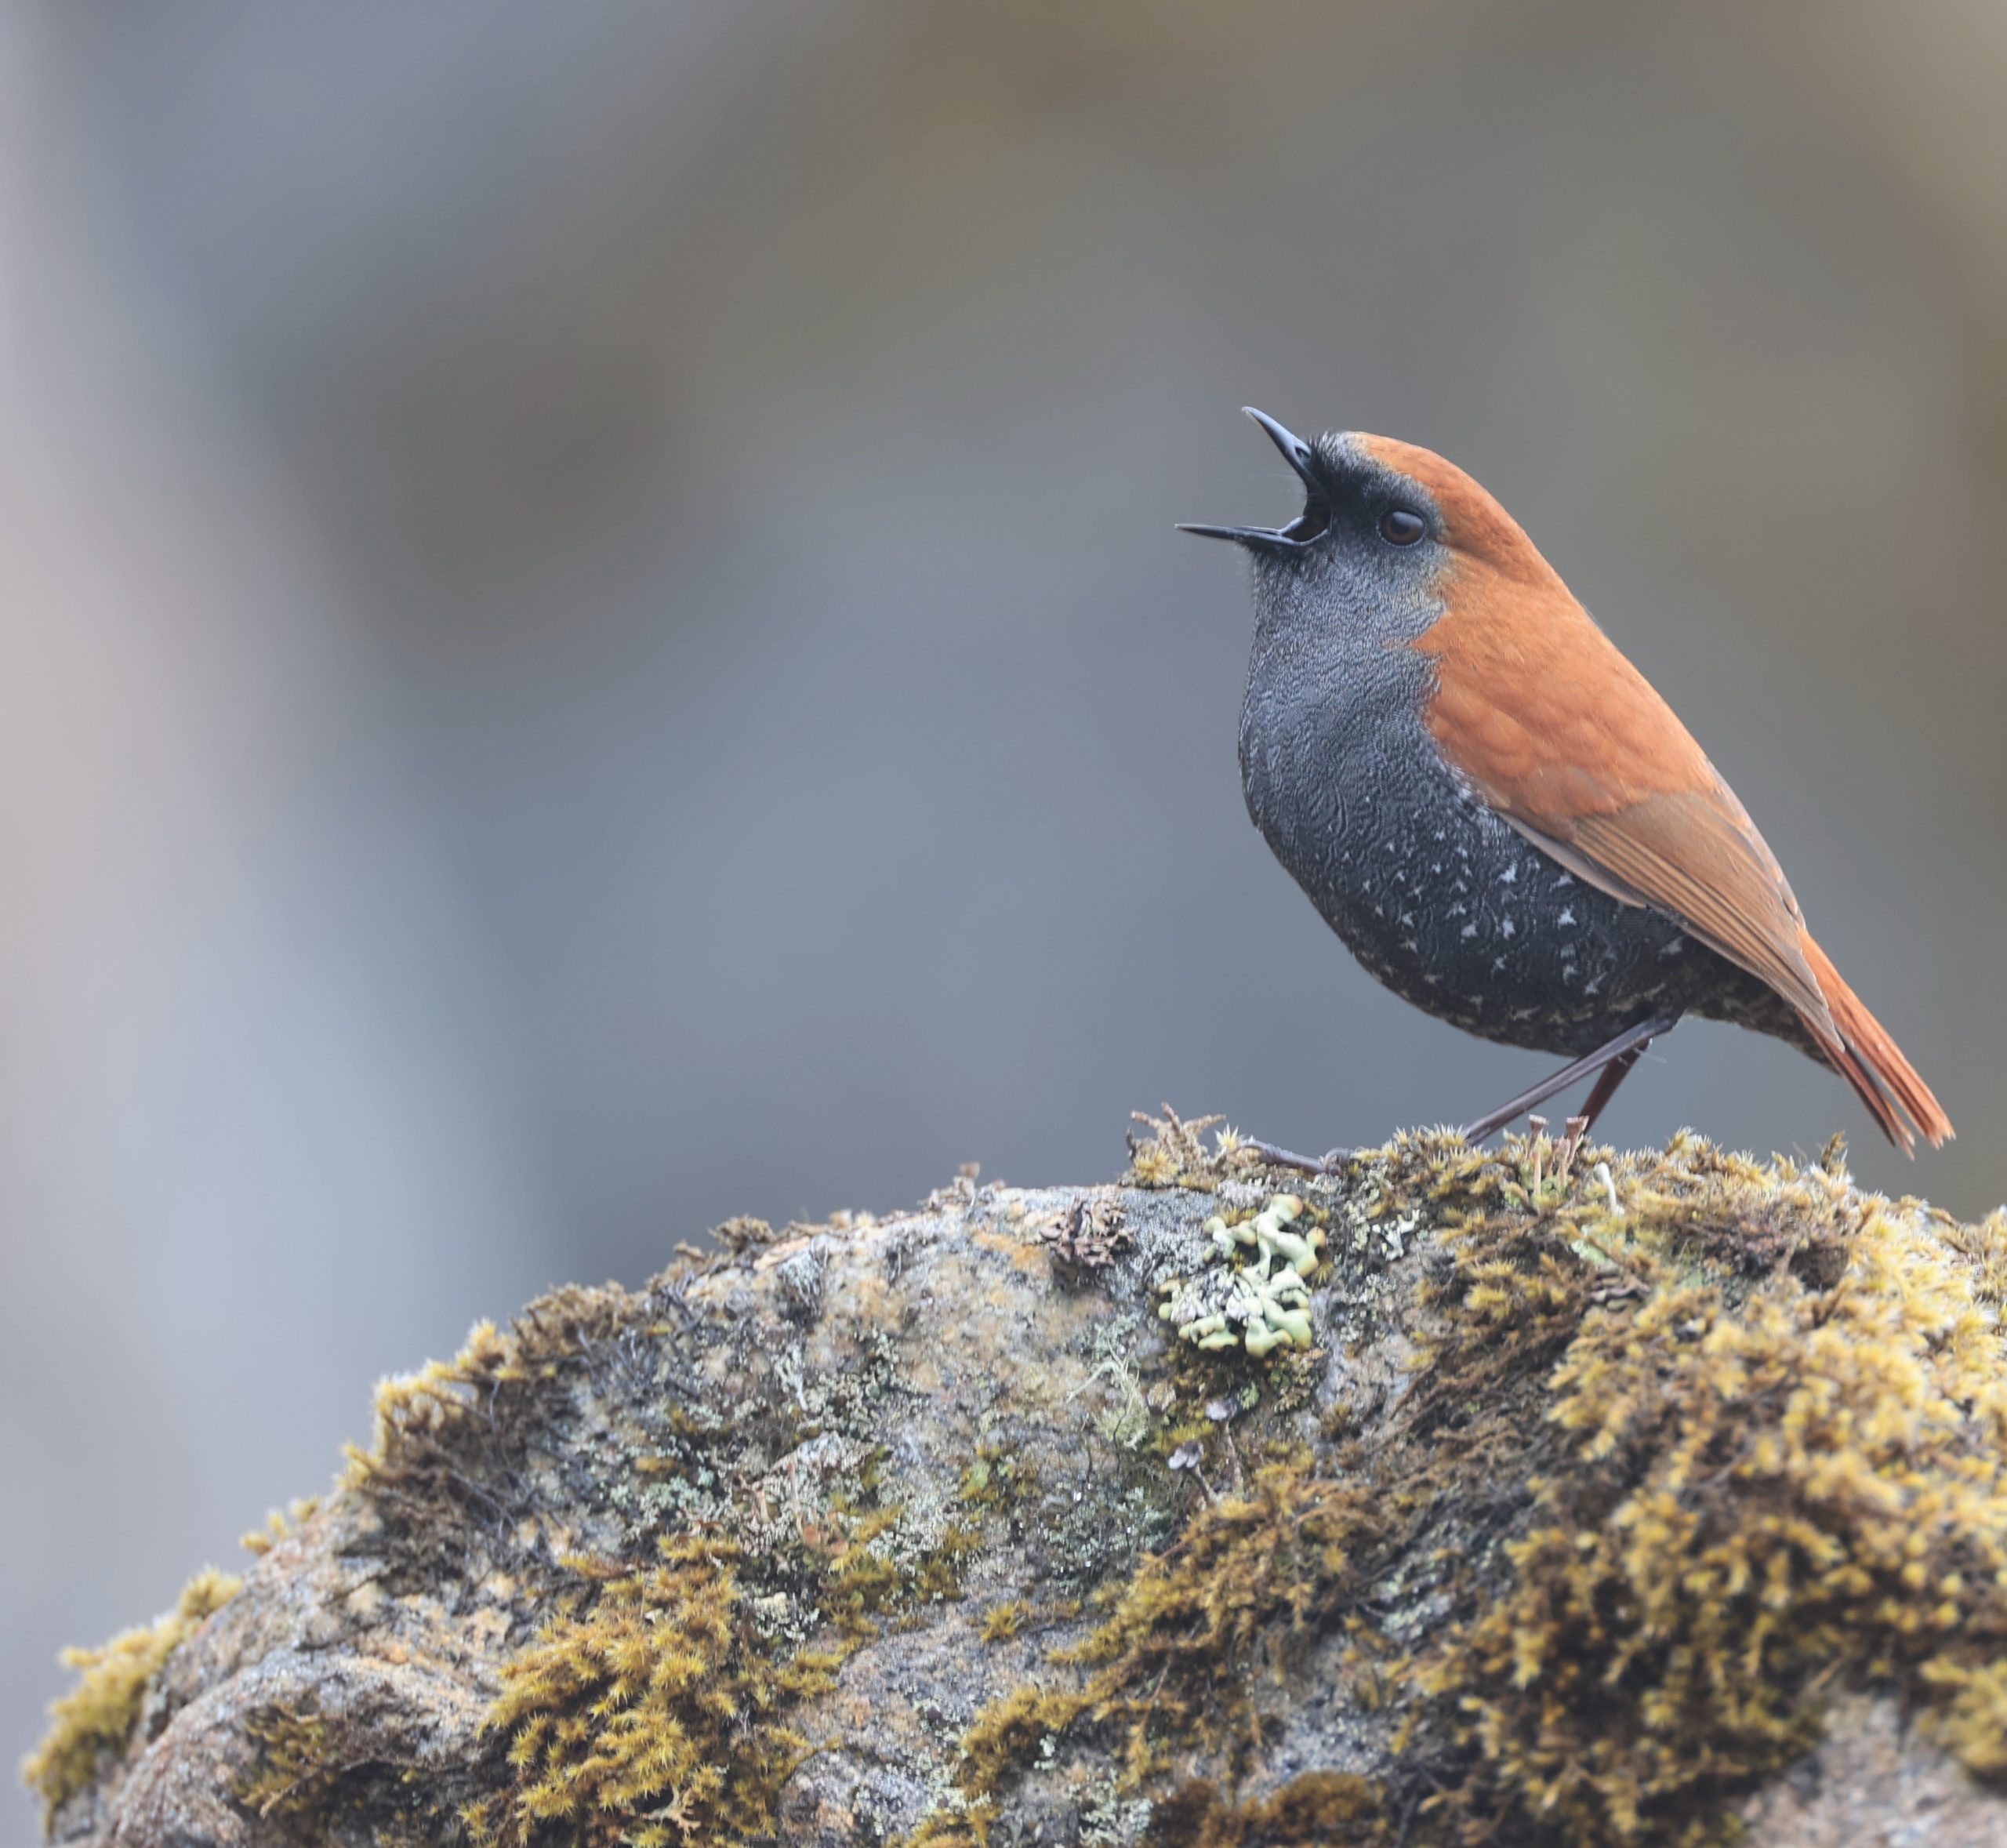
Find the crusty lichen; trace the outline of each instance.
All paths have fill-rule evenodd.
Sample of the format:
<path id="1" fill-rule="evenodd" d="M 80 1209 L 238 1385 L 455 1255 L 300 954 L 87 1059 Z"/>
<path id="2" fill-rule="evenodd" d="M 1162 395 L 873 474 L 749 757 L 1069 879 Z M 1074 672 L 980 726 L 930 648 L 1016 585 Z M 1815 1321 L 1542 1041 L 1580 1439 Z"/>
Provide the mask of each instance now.
<path id="1" fill-rule="evenodd" d="M 137 1723 L 148 1689 L 166 1661 L 207 1617 L 225 1604 L 240 1587 L 238 1578 L 212 1568 L 198 1574 L 183 1590 L 174 1608 L 150 1625 L 127 1630 L 100 1647 L 65 1649 L 63 1662 L 82 1672 L 81 1684 L 51 1705 L 52 1728 L 22 1766 L 22 1779 L 42 1797 L 47 1818 L 91 1784 L 105 1759 L 122 1752 Z"/>

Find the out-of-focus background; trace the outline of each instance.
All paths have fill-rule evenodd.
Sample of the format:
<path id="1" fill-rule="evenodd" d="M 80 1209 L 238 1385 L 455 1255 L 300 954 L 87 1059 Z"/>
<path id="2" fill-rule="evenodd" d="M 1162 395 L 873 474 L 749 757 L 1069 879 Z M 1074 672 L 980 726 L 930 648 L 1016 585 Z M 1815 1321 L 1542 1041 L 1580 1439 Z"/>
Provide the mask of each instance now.
<path id="1" fill-rule="evenodd" d="M 1237 408 L 1396 434 L 1446 451 L 1495 489 L 1697 731 L 1778 846 L 1822 939 L 1938 1088 L 1962 1137 L 1913 1167 L 1889 1153 L 1842 1084 L 1777 1045 L 1689 1025 L 1625 1088 L 1609 1132 L 1651 1141 L 1685 1124 L 1755 1149 L 1813 1149 L 1844 1128 L 1866 1178 L 1974 1213 L 2007 1193 L 2002 688 L 2007 688 L 2007 9 L 1963 0 L 1758 0 L 1616 9 L 1592 0 L 1244 0 L 1242 5 L 471 0 L 301 8 L 16 0 L 0 19 L 0 1739 L 24 1749 L 64 1677 L 53 1652 L 144 1617 L 368 1431 L 369 1389 L 557 1280 L 641 1279 L 719 1218 L 898 1207 L 972 1160 L 1009 1179 L 1088 1180 L 1119 1167 L 1129 1110 L 1163 1099 L 1312 1149 L 1488 1106 L 1546 1062 L 1468 1041 L 1384 996 L 1331 940 L 1244 820 L 1233 748 L 1249 613 L 1236 559 L 1173 534 L 1173 520 L 1287 517 L 1291 480 Z M 32 1838 L 26 1798 L 0 1804 L 0 1839 Z"/>

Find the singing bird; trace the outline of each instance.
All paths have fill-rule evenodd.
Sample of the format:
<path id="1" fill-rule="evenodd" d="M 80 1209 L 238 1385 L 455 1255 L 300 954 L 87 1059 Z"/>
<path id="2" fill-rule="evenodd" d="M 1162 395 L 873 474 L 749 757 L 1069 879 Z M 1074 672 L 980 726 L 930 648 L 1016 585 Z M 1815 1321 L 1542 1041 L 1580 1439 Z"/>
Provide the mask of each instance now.
<path id="1" fill-rule="evenodd" d="M 1490 1040 L 1573 1057 L 1570 1064 L 1465 1129 L 1476 1140 L 1594 1073 L 1584 1114 L 1592 1123 L 1646 1045 L 1688 1014 L 1732 1022 L 1787 1041 L 1844 1076 L 1892 1142 L 1942 1144 L 1953 1126 L 1928 1087 L 1812 938 L 1785 875 L 1745 809 L 1668 704 L 1604 634 L 1510 514 L 1472 477 L 1433 452 L 1390 438 L 1352 432 L 1305 441 L 1261 412 L 1249 409 L 1302 481 L 1304 510 L 1281 528 L 1188 525 L 1183 530 L 1237 543 L 1252 559 L 1256 626 L 1239 739 L 1243 791 L 1251 819 L 1325 920 L 1373 976 L 1424 1011 Z"/>

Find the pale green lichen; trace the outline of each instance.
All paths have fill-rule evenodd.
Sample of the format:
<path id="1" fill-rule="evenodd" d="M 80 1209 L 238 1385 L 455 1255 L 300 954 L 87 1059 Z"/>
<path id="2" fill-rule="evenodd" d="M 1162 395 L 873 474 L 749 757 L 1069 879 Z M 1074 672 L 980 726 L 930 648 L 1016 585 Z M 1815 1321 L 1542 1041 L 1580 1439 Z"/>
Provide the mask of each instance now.
<path id="1" fill-rule="evenodd" d="M 1214 1262 L 1195 1276 L 1167 1279 L 1158 1315 L 1176 1327 L 1179 1338 L 1207 1351 L 1239 1348 L 1258 1359 L 1283 1345 L 1306 1349 L 1312 1343 L 1308 1280 L 1318 1267 L 1326 1238 L 1321 1228 L 1310 1222 L 1301 1232 L 1291 1229 L 1305 1215 L 1305 1203 L 1296 1196 L 1282 1193 L 1247 1220 L 1231 1224 L 1221 1214 L 1209 1218 L 1203 1229 L 1212 1247 Z"/>

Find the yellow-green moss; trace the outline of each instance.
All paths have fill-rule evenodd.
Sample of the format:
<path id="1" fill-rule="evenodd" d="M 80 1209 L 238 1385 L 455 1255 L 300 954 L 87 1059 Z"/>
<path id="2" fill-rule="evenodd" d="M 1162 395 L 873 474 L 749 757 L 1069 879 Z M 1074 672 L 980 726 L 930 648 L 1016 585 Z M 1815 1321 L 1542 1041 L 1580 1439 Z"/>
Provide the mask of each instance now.
<path id="1" fill-rule="evenodd" d="M 503 1665 L 503 1690 L 485 1719 L 485 1730 L 505 1741 L 506 1790 L 463 1812 L 476 1843 L 517 1848 L 557 1839 L 654 1848 L 659 1843 L 728 1843 L 768 1839 L 782 1784 L 811 1745 L 789 1723 L 800 1702 L 829 1688 L 844 1661 L 887 1624 L 961 1593 L 963 1576 L 982 1545 L 980 1518 L 958 1518 L 949 1504 L 879 1503 L 880 1452 L 859 1458 L 824 1509 L 802 1516 L 786 1544 L 744 1547 L 721 1538 L 682 1534 L 660 1542 L 660 1562 L 644 1570 L 606 1561 L 569 1561 L 579 1580 L 529 1647 Z M 989 1479 L 970 1486 L 974 1506 L 984 1507 Z"/>
<path id="2" fill-rule="evenodd" d="M 1373 1781 L 1355 1775 L 1315 1770 L 1299 1776 L 1266 1799 L 1239 1804 L 1225 1797 L 1210 1782 L 1194 1780 L 1153 1806 L 1149 1839 L 1153 1848 L 1354 1848 L 1391 1840 L 1382 1792 Z"/>
<path id="3" fill-rule="evenodd" d="M 295 1498 L 284 1511 L 274 1509 L 268 1512 L 264 1528 L 250 1530 L 240 1537 L 240 1546 L 256 1557 L 263 1557 L 272 1547 L 295 1532 L 318 1510 L 321 1499 L 318 1495 Z"/>
<path id="4" fill-rule="evenodd" d="M 1127 1179 L 1146 1188 L 1212 1187 L 1220 1177 L 1223 1160 L 1240 1152 L 1239 1139 L 1219 1116 L 1207 1116 L 1186 1121 L 1167 1102 L 1161 1119 L 1134 1112 L 1133 1120 L 1149 1133 L 1140 1137 L 1132 1131 L 1129 1138 L 1131 1166 Z M 1215 1129 L 1215 1146 L 1207 1148 L 1203 1131 Z"/>
<path id="5" fill-rule="evenodd" d="M 524 1360 L 517 1334 L 503 1334 L 491 1320 L 476 1323 L 460 1352 L 451 1362 L 430 1361 L 414 1373 L 383 1379 L 377 1387 L 374 1404 L 375 1432 L 368 1449 L 346 1446 L 345 1487 L 367 1489 L 392 1470 L 399 1446 L 432 1436 L 462 1413 L 473 1399 L 474 1381 L 524 1378 Z"/>
<path id="6" fill-rule="evenodd" d="M 1933 1693 L 1926 1720 L 1932 1734 L 1977 1776 L 1997 1780 L 2007 1777 L 2007 1661 L 1952 1658 L 1927 1661 L 1920 1671 L 1922 1680 Z"/>
<path id="7" fill-rule="evenodd" d="M 985 1800 L 960 1810 L 945 1810 L 928 1815 L 914 1831 L 900 1839 L 897 1848 L 987 1848 L 995 1805 Z"/>
<path id="8" fill-rule="evenodd" d="M 875 1619 L 886 1613 L 959 1598 L 967 1568 L 981 1548 L 982 1529 L 968 1521 L 949 1521 L 931 1545 L 911 1548 L 901 1544 L 906 1509 L 896 1505 L 858 1512 L 841 1505 L 832 1509 L 821 1584 L 815 1592 L 815 1604 L 843 1635 L 855 1641 L 876 1634 Z"/>
<path id="9" fill-rule="evenodd" d="M 1962 1225 L 1947 1214 L 1933 1211 L 1930 1218 L 1938 1233 L 1955 1250 L 1969 1259 L 1973 1267 L 1973 1291 L 1980 1301 L 1996 1311 L 2007 1309 L 2007 1208 L 2000 1208 L 1975 1224 Z"/>
<path id="10" fill-rule="evenodd" d="M 1894 1683 L 1918 1704 L 1925 1725 L 1975 1771 L 1998 1771 L 2007 1752 L 2007 1704 L 1995 1661 L 2007 1643 L 2007 1376 L 1997 1320 L 1980 1304 L 1973 1269 L 1957 1261 L 1925 1216 L 1871 1203 L 1845 1238 L 1843 1261 L 1830 1287 L 1807 1288 L 1782 1251 L 1753 1283 L 1693 1267 L 1683 1232 L 1715 1222 L 1722 1194 L 1707 1201 L 1641 1192 L 1636 1213 L 1571 1229 L 1594 1240 L 1603 1263 L 1558 1275 L 1551 1246 L 1490 1218 L 1468 1226 L 1458 1247 L 1464 1312 L 1508 1339 L 1562 1316 L 1570 1337 L 1547 1382 L 1546 1421 L 1566 1439 L 1557 1465 L 1534 1480 L 1535 1523 L 1506 1548 L 1512 1573 L 1502 1592 L 1418 1665 L 1417 1691 L 1455 1714 L 1456 1738 L 1471 1759 L 1457 1803 L 1475 1821 L 1539 1814 L 1584 1841 L 1700 1839 L 1714 1800 L 1778 1770 L 1817 1737 L 1820 1689 L 1836 1677 Z M 1781 1178 L 1797 1223 L 1813 1223 L 1840 1198 L 1821 1176 L 1751 1175 L 1717 1158 L 1712 1178 L 1745 1185 Z"/>
<path id="11" fill-rule="evenodd" d="M 1837 1164 L 1759 1167 L 1683 1139 L 1662 1158 L 1620 1158 L 1527 1140 L 1489 1156 L 1435 1136 L 1359 1160 L 1341 1187 L 1308 1183 L 1330 1243 L 1317 1338 L 1361 1356 L 1357 1398 L 1313 1412 L 1339 1364 L 1325 1349 L 1247 1357 L 1137 1338 L 1137 1317 L 1096 1325 L 1091 1361 L 1129 1422 L 1096 1421 L 1138 1516 L 1099 1477 L 1075 1516 L 1083 1540 L 1046 1545 L 1044 1580 L 1087 1597 L 1096 1621 L 982 1712 L 966 1737 L 962 1788 L 910 1840 L 965 1848 L 1069 1802 L 1083 1839 L 1134 1831 L 1146 1796 L 1152 1848 L 1285 1848 L 1290 1844 L 1698 1848 L 1730 1837 L 1737 1799 L 1814 1741 L 1827 1690 L 1878 1684 L 1973 1772 L 2007 1778 L 2007 1214 L 1971 1226 L 1853 1194 Z M 696 1399 L 608 1437 L 612 1489 L 573 1533 L 627 1557 L 564 1569 L 499 1520 L 480 1528 L 501 1554 L 507 1618 L 535 1636 L 503 1670 L 485 1749 L 444 1785 L 482 1843 L 744 1843 L 772 1831 L 786 1781 L 808 1751 L 800 1704 L 828 1688 L 851 1650 L 961 1587 L 997 1530 L 1028 1528 L 1037 1442 L 1003 1416 L 960 1479 L 902 1478 L 905 1507 L 881 1501 L 877 1427 L 833 1418 L 845 1460 L 796 1498 L 791 1458 L 826 1416 L 822 1400 L 727 1445 L 733 1404 Z M 376 1442 L 350 1479 L 413 1531 L 476 1490 L 459 1476 L 493 1401 L 528 1400 L 643 1300 L 569 1291 L 506 1334 L 480 1327 L 460 1357 L 382 1389 Z M 194 1588 L 169 1619 L 71 1659 L 86 1672 L 26 1773 L 53 1810 L 129 1743 L 169 1654 L 220 1597 Z M 234 1796 L 310 1832 L 363 1774 L 412 1777 L 408 1761 L 356 1759 L 311 1708 L 270 1708 L 243 1722 L 257 1753 Z M 1254 1175 L 1248 1151 L 1170 1116 L 1137 1152 L 1138 1181 L 1209 1188 Z M 985 1570 L 985 1670 L 1020 1661 L 1026 1630 L 1078 1617 L 1078 1606 L 1025 1604 L 1025 1580 Z M 691 1476 L 701 1464 L 724 1484 L 701 1505 L 614 1519 L 628 1487 Z M 1321 1770 L 1268 1790 L 1281 1717 L 1305 1739 L 1377 1780 Z M 760 1499 L 781 1458 L 790 1458 L 786 1502 Z M 1168 1201 L 1151 1236 L 1175 1236 L 1188 1203 Z"/>
<path id="12" fill-rule="evenodd" d="M 430 1361 L 416 1371 L 380 1381 L 375 1396 L 373 1440 L 367 1449 L 348 1445 L 342 1487 L 365 1492 L 394 1491 L 413 1465 L 437 1459 L 440 1445 L 477 1406 L 491 1406 L 495 1393 L 505 1388 L 553 1381 L 574 1356 L 625 1329 L 634 1302 L 616 1288 L 596 1289 L 569 1284 L 551 1291 L 531 1305 L 504 1331 L 486 1320 L 474 1324 L 460 1351 L 449 1361 Z"/>
<path id="13" fill-rule="evenodd" d="M 1018 1636 L 1031 1610 L 1029 1603 L 1021 1598 L 1007 1600 L 992 1608 L 982 1619 L 979 1633 L 985 1643 L 1007 1641 Z"/>
<path id="14" fill-rule="evenodd" d="M 1301 1457 L 1258 1468 L 1246 1496 L 1210 1504 L 1195 1516 L 1173 1548 L 1147 1563 L 1122 1591 L 1110 1616 L 1084 1640 L 1055 1659 L 1094 1671 L 1074 1685 L 1021 1687 L 987 1708 L 964 1740 L 967 1786 L 987 1795 L 1014 1770 L 1034 1761 L 1047 1741 L 1083 1723 L 1117 1734 L 1127 1777 L 1138 1784 L 1163 1766 L 1167 1748 L 1197 1740 L 1236 1757 L 1251 1738 L 1247 1678 L 1328 1610 L 1351 1566 L 1346 1547 L 1369 1523 L 1353 1488 L 1312 1478 Z"/>
<path id="15" fill-rule="evenodd" d="M 151 1625 L 126 1631 L 99 1648 L 67 1648 L 61 1660 L 83 1674 L 79 1686 L 51 1705 L 51 1730 L 22 1766 L 22 1780 L 42 1798 L 47 1817 L 93 1781 L 104 1759 L 122 1752 L 137 1722 L 147 1690 L 162 1665 L 204 1620 L 227 1602 L 239 1588 L 239 1579 L 212 1569 L 201 1573 L 184 1588 L 174 1609 Z"/>
<path id="16" fill-rule="evenodd" d="M 901 1587 L 905 1598 L 916 1604 L 933 1603 L 958 1599 L 961 1595 L 964 1578 L 982 1546 L 982 1529 L 969 1523 L 951 1523 L 938 1543 L 920 1555 Z"/>
<path id="17" fill-rule="evenodd" d="M 1398 1145 L 1374 1165 L 1381 1207 L 1433 1222 L 1447 1258 L 1428 1288 L 1421 1366 L 1395 1414 L 1360 1439 L 1327 1419 L 1328 1451 L 1255 1468 L 1245 1494 L 1203 1507 L 1175 1543 L 1122 1586 L 1100 1628 L 984 1711 L 964 1740 L 964 1785 L 974 1836 L 1016 1778 L 1084 1730 L 1109 1736 L 1133 1785 L 1160 1786 L 1176 1748 L 1207 1752 L 1230 1774 L 1258 1723 L 1260 1672 L 1305 1634 L 1352 1636 L 1350 1705 L 1401 1723 L 1404 1826 L 1414 1844 L 1497 1839 L 1693 1846 L 1733 1838 L 1733 1799 L 1799 1755 L 1818 1737 L 1822 1692 L 1845 1683 L 1899 1690 L 1932 1734 L 1976 1774 L 2007 1773 L 2007 1367 L 1998 1313 L 2007 1283 L 2007 1218 L 1967 1228 L 1853 1194 L 1838 1165 L 1761 1167 L 1683 1138 L 1661 1159 L 1556 1169 L 1554 1147 L 1521 1142 L 1487 1157 L 1436 1137 Z M 1200 1812 L 1160 1794 L 1152 1839 L 1182 1814 L 1192 1843 L 1294 1839 L 1221 1797 Z M 1370 1806 L 1317 1839 L 1374 1840 L 1385 1814 Z M 1391 1607 L 1404 1612 L 1400 1645 L 1377 1621 Z"/>
<path id="18" fill-rule="evenodd" d="M 332 1761 L 330 1726 L 318 1712 L 284 1703 L 263 1708 L 247 1719 L 244 1732 L 257 1748 L 254 1768 L 238 1782 L 232 1793 L 238 1803 L 263 1816 L 307 1817 L 322 1808 L 333 1788 L 339 1769 Z"/>
<path id="19" fill-rule="evenodd" d="M 1036 1490 L 1036 1479 L 1019 1458 L 1003 1446 L 982 1446 L 960 1479 L 958 1492 L 960 1501 L 971 1508 L 1003 1513 L 1011 1512 Z"/>
<path id="20" fill-rule="evenodd" d="M 775 1656 L 760 1636 L 739 1577 L 739 1549 L 721 1541 L 684 1536 L 662 1543 L 661 1563 L 637 1573 L 578 1562 L 588 1588 L 578 1609 L 550 1623 L 535 1643 L 503 1667 L 503 1690 L 485 1724 L 507 1738 L 508 1791 L 470 1806 L 465 1817 L 476 1843 L 528 1848 L 546 1824 L 564 1824 L 575 1841 L 655 1848 L 696 1840 L 724 1844 L 769 1832 L 779 1788 L 806 1748 L 784 1719 L 796 1701 L 828 1687 L 842 1652 Z"/>

